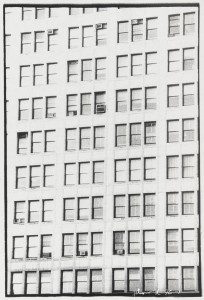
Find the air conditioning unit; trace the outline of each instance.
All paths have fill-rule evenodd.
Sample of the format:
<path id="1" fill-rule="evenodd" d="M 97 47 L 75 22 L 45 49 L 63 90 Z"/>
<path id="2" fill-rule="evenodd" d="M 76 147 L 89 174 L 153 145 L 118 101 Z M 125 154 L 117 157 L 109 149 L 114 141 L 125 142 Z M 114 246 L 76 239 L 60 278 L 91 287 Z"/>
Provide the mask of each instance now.
<path id="1" fill-rule="evenodd" d="M 54 30 L 53 29 L 49 29 L 48 31 L 47 29 L 47 34 L 50 34 L 48 35 L 54 34 Z"/>
<path id="2" fill-rule="evenodd" d="M 124 249 L 119 249 L 121 250 L 118 250 L 115 252 L 119 255 L 123 255 L 125 253 Z"/>
<path id="3" fill-rule="evenodd" d="M 56 113 L 48 113 L 47 116 L 49 118 L 51 118 L 56 117 Z"/>
<path id="4" fill-rule="evenodd" d="M 86 251 L 79 251 L 79 256 L 87 256 L 88 254 L 88 252 Z"/>
<path id="5" fill-rule="evenodd" d="M 97 24 L 96 25 L 96 29 L 102 29 L 103 28 L 103 24 L 101 23 Z"/>
<path id="6" fill-rule="evenodd" d="M 106 105 L 104 104 L 97 104 L 96 107 L 96 113 L 98 114 L 107 112 L 106 111 Z"/>
<path id="7" fill-rule="evenodd" d="M 52 257 L 52 253 L 50 252 L 48 253 L 43 253 L 42 256 L 44 258 L 51 258 Z"/>
<path id="8" fill-rule="evenodd" d="M 21 224 L 25 223 L 25 219 L 23 218 L 17 218 L 19 219 L 15 219 L 14 218 L 13 223 L 19 224 Z"/>
<path id="9" fill-rule="evenodd" d="M 144 20 L 141 19 L 134 19 L 130 22 L 133 24 L 134 24 L 138 25 L 144 23 L 142 21 Z"/>

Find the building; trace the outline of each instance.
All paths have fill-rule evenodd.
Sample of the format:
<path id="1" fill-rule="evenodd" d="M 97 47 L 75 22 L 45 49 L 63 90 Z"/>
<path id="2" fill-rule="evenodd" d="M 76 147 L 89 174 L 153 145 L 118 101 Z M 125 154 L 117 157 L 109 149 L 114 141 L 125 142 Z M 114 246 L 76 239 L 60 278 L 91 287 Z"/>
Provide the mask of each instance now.
<path id="1" fill-rule="evenodd" d="M 89 294 L 171 294 L 199 295 L 201 291 L 200 242 L 199 134 L 198 51 L 198 4 L 176 6 L 137 6 L 133 7 L 103 6 L 70 7 L 66 6 L 5 6 L 6 127 L 7 133 L 6 153 L 7 165 L 6 174 L 7 178 L 6 205 L 7 218 L 6 269 L 8 295 Z"/>

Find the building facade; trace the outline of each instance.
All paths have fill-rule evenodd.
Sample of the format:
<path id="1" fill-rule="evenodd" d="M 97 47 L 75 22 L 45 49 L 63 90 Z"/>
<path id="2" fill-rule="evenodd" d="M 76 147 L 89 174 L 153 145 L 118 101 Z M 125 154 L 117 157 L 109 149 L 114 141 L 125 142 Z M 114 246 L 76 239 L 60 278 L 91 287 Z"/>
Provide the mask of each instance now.
<path id="1" fill-rule="evenodd" d="M 6 172 L 7 188 L 6 206 L 7 214 L 7 295 L 90 294 L 188 294 L 197 295 L 201 293 L 199 206 L 199 162 L 198 25 L 198 5 L 173 6 L 121 7 L 115 6 L 59 7 L 5 6 L 6 142 L 7 168 Z"/>

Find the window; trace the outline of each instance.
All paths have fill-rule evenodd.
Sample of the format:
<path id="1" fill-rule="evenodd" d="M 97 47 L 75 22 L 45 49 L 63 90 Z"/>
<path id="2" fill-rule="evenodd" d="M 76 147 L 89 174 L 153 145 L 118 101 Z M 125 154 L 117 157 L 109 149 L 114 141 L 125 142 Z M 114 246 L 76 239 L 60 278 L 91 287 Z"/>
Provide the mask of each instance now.
<path id="1" fill-rule="evenodd" d="M 101 46 L 106 45 L 107 39 L 106 34 L 107 36 L 107 24 L 105 23 L 101 23 L 103 24 L 97 24 L 96 27 L 96 44 L 97 46 Z"/>
<path id="2" fill-rule="evenodd" d="M 52 222 L 53 218 L 53 200 L 51 199 L 47 199 L 42 201 L 42 222 Z"/>
<path id="3" fill-rule="evenodd" d="M 127 111 L 127 90 L 117 90 L 116 93 L 116 112 L 123 112 Z"/>
<path id="4" fill-rule="evenodd" d="M 46 16 L 45 11 L 46 13 L 45 8 L 36 7 L 35 12 L 35 18 L 38 19 L 44 19 Z"/>
<path id="5" fill-rule="evenodd" d="M 33 8 L 27 7 L 22 7 L 22 20 L 28 20 L 32 19 L 33 13 Z"/>
<path id="6" fill-rule="evenodd" d="M 94 196 L 92 199 L 92 219 L 102 219 L 103 217 L 103 197 L 98 196 Z"/>
<path id="7" fill-rule="evenodd" d="M 47 84 L 53 84 L 57 83 L 57 74 L 58 76 L 57 69 L 57 63 L 48 63 L 47 66 Z"/>
<path id="8" fill-rule="evenodd" d="M 72 61 L 68 61 L 67 64 L 68 62 L 68 82 L 77 82 L 78 80 L 78 61 L 76 60 Z"/>
<path id="9" fill-rule="evenodd" d="M 23 65 L 25 66 L 20 66 L 20 87 L 23 87 L 31 85 L 31 78 L 30 69 L 30 65 Z"/>
<path id="10" fill-rule="evenodd" d="M 128 56 L 126 55 L 122 55 L 124 56 L 117 56 L 117 77 L 127 77 L 128 75 Z"/>
<path id="11" fill-rule="evenodd" d="M 67 116 L 70 116 L 77 115 L 77 95 L 67 95 Z"/>
<path id="12" fill-rule="evenodd" d="M 195 197 L 194 192 L 190 191 L 186 192 L 183 192 L 182 195 L 182 214 L 185 215 L 193 215 L 194 213 Z"/>
<path id="13" fill-rule="evenodd" d="M 44 75 L 44 65 L 42 64 L 38 64 L 40 65 L 34 65 L 33 68 L 34 66 L 34 70 L 33 85 L 35 85 L 36 86 L 45 84 Z"/>
<path id="14" fill-rule="evenodd" d="M 94 256 L 101 255 L 102 255 L 102 246 L 103 234 L 102 232 L 98 232 L 96 233 L 92 233 L 91 240 L 92 238 L 91 243 L 92 250 L 91 255 L 96 255 Z"/>
<path id="15" fill-rule="evenodd" d="M 167 156 L 167 179 L 177 179 L 179 176 L 179 168 L 178 164 L 179 156 Z"/>
<path id="16" fill-rule="evenodd" d="M 113 292 L 124 292 L 125 288 L 125 276 L 124 269 L 113 269 Z"/>
<path id="17" fill-rule="evenodd" d="M 43 115 L 42 102 L 43 99 L 41 98 L 33 98 L 32 101 L 32 119 L 41 119 Z"/>
<path id="18" fill-rule="evenodd" d="M 106 58 L 96 58 L 96 62 L 95 77 L 96 80 L 105 80 L 106 78 Z"/>
<path id="19" fill-rule="evenodd" d="M 185 291 L 189 292 L 190 291 L 195 291 L 195 276 L 194 267 L 182 267 L 182 290 Z"/>
<path id="20" fill-rule="evenodd" d="M 156 177 L 156 158 L 154 157 L 147 157 L 149 158 L 144 158 L 144 179 L 147 180 L 154 180 Z"/>
<path id="21" fill-rule="evenodd" d="M 54 152 L 55 150 L 55 130 L 46 130 L 45 133 L 45 152 Z"/>
<path id="22" fill-rule="evenodd" d="M 63 244 L 62 247 L 62 256 L 65 257 L 73 256 L 74 252 L 74 235 L 72 234 L 66 234 L 68 233 L 62 235 Z"/>
<path id="23" fill-rule="evenodd" d="M 155 252 L 155 230 L 144 230 L 143 233 L 143 253 L 146 254 L 154 254 Z"/>
<path id="24" fill-rule="evenodd" d="M 157 37 L 157 24 L 158 18 L 150 18 L 146 19 L 146 38 L 147 40 L 156 39 Z"/>
<path id="25" fill-rule="evenodd" d="M 130 292 L 136 292 L 141 289 L 140 284 L 140 272 L 139 268 L 130 268 L 126 271 L 128 271 L 128 286 L 127 291 Z"/>
<path id="26" fill-rule="evenodd" d="M 41 257 L 47 258 L 51 258 L 52 254 L 52 250 L 51 243 L 52 235 L 48 234 L 50 235 L 41 235 Z"/>
<path id="27" fill-rule="evenodd" d="M 131 254 L 139 254 L 140 252 L 140 231 L 129 231 L 128 234 L 128 253 Z"/>
<path id="28" fill-rule="evenodd" d="M 179 142 L 179 120 L 168 120 L 167 123 L 167 142 L 170 143 Z"/>
<path id="29" fill-rule="evenodd" d="M 76 293 L 87 293 L 88 286 L 88 282 L 86 281 L 88 281 L 87 270 L 76 270 Z"/>
<path id="30" fill-rule="evenodd" d="M 40 285 L 39 289 L 39 293 L 42 294 L 50 294 L 52 292 L 51 279 L 51 271 L 40 271 L 39 276 L 40 274 L 40 280 L 39 285 Z"/>
<path id="31" fill-rule="evenodd" d="M 189 70 L 193 70 L 195 66 L 195 48 L 185 48 L 187 49 L 183 49 L 183 69 L 184 71 Z"/>
<path id="32" fill-rule="evenodd" d="M 80 162 L 79 165 L 79 184 L 89 184 L 90 182 L 90 162 Z"/>
<path id="33" fill-rule="evenodd" d="M 93 162 L 93 183 L 103 183 L 104 181 L 104 161 L 97 161 Z"/>
<path id="34" fill-rule="evenodd" d="M 116 138 L 115 145 L 116 147 L 121 146 L 126 146 L 126 124 L 118 124 L 120 125 L 115 125 L 116 134 Z"/>
<path id="35" fill-rule="evenodd" d="M 166 232 L 166 252 L 169 253 L 178 253 L 179 249 L 178 240 L 178 229 L 167 229 Z"/>
<path id="36" fill-rule="evenodd" d="M 178 14 L 174 15 L 169 15 L 169 36 L 175 36 L 180 34 L 180 15 Z"/>
<path id="37" fill-rule="evenodd" d="M 83 150 L 90 149 L 91 139 L 90 135 L 91 133 L 91 128 L 89 127 L 87 128 L 80 128 L 80 149 Z"/>
<path id="38" fill-rule="evenodd" d="M 40 176 L 40 172 L 41 166 L 30 166 L 30 182 L 29 187 L 32 188 L 36 188 L 40 187 L 41 183 Z"/>
<path id="39" fill-rule="evenodd" d="M 82 47 L 89 47 L 93 45 L 94 44 L 93 33 L 93 26 L 83 26 L 82 29 Z"/>
<path id="40" fill-rule="evenodd" d="M 51 33 L 48 34 L 48 51 L 53 51 L 55 50 L 57 45 L 58 45 L 58 30 L 56 29 L 51 30 Z"/>
<path id="41" fill-rule="evenodd" d="M 73 271 L 71 270 L 62 270 L 61 273 L 61 292 L 62 294 L 71 293 L 73 292 Z"/>
<path id="42" fill-rule="evenodd" d="M 73 198 L 68 198 L 64 199 L 64 213 L 63 220 L 66 221 L 73 221 L 74 219 L 75 213 L 74 209 L 75 205 L 75 199 Z"/>
<path id="43" fill-rule="evenodd" d="M 195 250 L 195 234 L 194 229 L 182 229 L 182 252 L 194 252 Z"/>
<path id="44" fill-rule="evenodd" d="M 29 258 L 37 258 L 38 256 L 38 237 L 37 235 L 33 235 L 31 236 L 27 236 L 27 248 L 26 252 L 27 250 L 26 257 Z"/>
<path id="45" fill-rule="evenodd" d="M 89 198 L 87 197 L 81 197 L 79 198 L 78 199 L 78 220 L 88 220 L 89 218 Z"/>
<path id="46" fill-rule="evenodd" d="M 39 220 L 39 201 L 37 200 L 32 200 L 28 202 L 28 211 L 29 209 L 28 217 L 28 221 L 29 223 L 34 222 L 38 222 Z"/>
<path id="47" fill-rule="evenodd" d="M 194 105 L 195 97 L 194 87 L 194 83 L 190 83 L 186 84 L 183 84 L 183 105 L 186 106 Z"/>
<path id="48" fill-rule="evenodd" d="M 179 291 L 179 275 L 178 271 L 179 271 L 178 267 L 167 267 L 166 269 L 167 285 L 167 291 Z"/>
<path id="49" fill-rule="evenodd" d="M 27 186 L 27 180 L 26 175 L 27 171 L 27 167 L 16 167 L 16 188 L 18 189 L 22 188 L 26 188 Z"/>
<path id="50" fill-rule="evenodd" d="M 141 179 L 141 159 L 139 158 L 133 158 L 135 159 L 130 159 L 129 162 L 129 181 L 140 181 Z"/>
<path id="51" fill-rule="evenodd" d="M 138 88 L 136 89 L 131 89 L 131 111 L 134 111 L 141 110 L 142 106 L 142 88 Z"/>
<path id="52" fill-rule="evenodd" d="M 184 13 L 184 35 L 186 35 L 193 34 L 195 31 L 195 13 L 193 12 L 189 12 L 191 13 Z"/>
<path id="53" fill-rule="evenodd" d="M 141 123 L 134 123 L 130 124 L 130 145 L 132 146 L 141 145 Z"/>
<path id="54" fill-rule="evenodd" d="M 145 144 L 156 144 L 156 122 L 145 122 Z"/>
<path id="55" fill-rule="evenodd" d="M 195 171 L 196 167 L 195 163 L 195 159 L 194 155 L 183 155 L 182 158 L 182 178 L 191 178 L 195 177 Z"/>
<path id="56" fill-rule="evenodd" d="M 143 19 L 134 19 L 136 20 L 132 20 L 132 42 L 134 42 L 142 39 L 143 37 Z"/>
<path id="57" fill-rule="evenodd" d="M 86 233 L 77 233 L 77 254 L 78 256 L 83 255 L 88 255 L 88 234 Z"/>
<path id="58" fill-rule="evenodd" d="M 156 109 L 157 105 L 157 87 L 146 87 L 145 90 L 145 109 Z"/>
<path id="59" fill-rule="evenodd" d="M 167 106 L 170 107 L 178 107 L 179 105 L 179 85 L 168 85 L 167 88 Z"/>
<path id="60" fill-rule="evenodd" d="M 34 51 L 37 52 L 43 52 L 45 49 L 45 32 L 43 31 L 36 31 L 38 32 L 34 32 Z"/>
<path id="61" fill-rule="evenodd" d="M 140 217 L 140 195 L 138 194 L 131 194 L 133 195 L 129 195 L 129 217 Z"/>
<path id="62" fill-rule="evenodd" d="M 23 259 L 24 249 L 24 237 L 22 236 L 16 236 L 18 237 L 13 237 L 13 253 L 12 258 L 15 259 Z"/>
<path id="63" fill-rule="evenodd" d="M 37 131 L 35 132 L 31 132 L 31 153 L 40 153 L 42 150 L 42 133 L 41 131 Z"/>
<path id="64" fill-rule="evenodd" d="M 25 33 L 21 33 L 21 53 L 26 54 L 27 54 L 31 52 L 31 32 L 27 32 Z"/>
<path id="65" fill-rule="evenodd" d="M 82 71 L 82 76 L 81 80 L 84 81 L 88 81 L 92 80 L 92 59 L 84 59 L 86 60 L 82 60 L 82 67 L 81 65 Z"/>
<path id="66" fill-rule="evenodd" d="M 114 197 L 114 218 L 125 218 L 125 195 L 117 195 L 115 196 Z"/>
<path id="67" fill-rule="evenodd" d="M 66 145 L 65 149 L 68 151 L 72 150 L 76 150 L 77 140 L 77 135 L 76 128 L 72 128 L 70 129 L 66 129 Z"/>
<path id="68" fill-rule="evenodd" d="M 183 119 L 183 141 L 194 141 L 194 119 Z"/>
<path id="69" fill-rule="evenodd" d="M 33 294 L 37 294 L 37 273 L 34 271 L 26 271 L 25 274 L 25 293 L 26 295 Z"/>
<path id="70" fill-rule="evenodd" d="M 147 75 L 152 74 L 156 74 L 157 72 L 157 52 L 149 52 L 151 53 L 146 53 L 146 73 Z"/>
<path id="71" fill-rule="evenodd" d="M 11 295 L 16 295 L 23 294 L 23 273 L 21 272 L 12 272 L 11 275 Z"/>
<path id="72" fill-rule="evenodd" d="M 100 12 L 107 11 L 107 7 L 97 7 L 97 12 Z"/>
<path id="73" fill-rule="evenodd" d="M 178 49 L 174 49 L 176 50 L 168 50 L 168 72 L 175 72 L 180 70 L 180 50 Z"/>
<path id="74" fill-rule="evenodd" d="M 120 159 L 122 160 L 115 160 L 115 182 L 125 182 L 126 180 L 126 160 L 124 159 Z"/>
<path id="75" fill-rule="evenodd" d="M 83 93 L 85 94 L 81 94 L 81 115 L 90 115 L 91 113 L 91 94 L 89 93 Z"/>
<path id="76" fill-rule="evenodd" d="M 94 148 L 96 149 L 100 149 L 104 148 L 105 144 L 105 126 L 95 126 L 94 129 Z"/>
<path id="77" fill-rule="evenodd" d="M 69 49 L 78 48 L 79 46 L 79 27 L 72 27 L 74 28 L 69 28 L 68 31 L 68 47 Z"/>
<path id="78" fill-rule="evenodd" d="M 178 200 L 179 202 L 178 198 L 179 194 L 176 192 L 171 192 L 166 194 L 167 206 L 167 215 L 171 216 L 172 215 L 178 215 L 178 204 L 179 206 Z"/>
<path id="79" fill-rule="evenodd" d="M 23 224 L 25 221 L 25 201 L 15 201 L 14 204 L 14 222 L 20 222 L 20 220 Z"/>
<path id="80" fill-rule="evenodd" d="M 129 24 L 128 23 L 130 22 L 126 21 L 121 21 L 123 22 L 118 22 L 118 43 L 124 43 L 128 42 L 128 26 Z"/>
<path id="81" fill-rule="evenodd" d="M 123 231 L 116 231 L 118 232 L 113 232 L 113 254 L 124 254 L 125 250 L 125 232 Z"/>
<path id="82" fill-rule="evenodd" d="M 105 100 L 106 92 L 96 92 L 95 95 L 95 108 L 94 113 L 98 113 L 98 104 L 100 108 L 101 105 L 105 106 L 104 107 L 104 113 L 106 109 L 105 104 Z"/>
<path id="83" fill-rule="evenodd" d="M 102 282 L 102 270 L 100 269 L 96 270 L 91 270 L 91 288 L 90 292 L 93 293 L 102 293 L 102 287 L 103 289 Z"/>
<path id="84" fill-rule="evenodd" d="M 142 58 L 142 54 L 132 54 L 131 57 L 131 76 L 137 76 L 142 75 L 143 71 Z"/>
<path id="85" fill-rule="evenodd" d="M 144 292 L 151 292 L 155 291 L 155 268 L 143 268 L 143 288 Z"/>
<path id="86" fill-rule="evenodd" d="M 65 166 L 65 185 L 72 185 L 76 184 L 76 163 L 66 163 Z"/>
<path id="87" fill-rule="evenodd" d="M 17 135 L 17 153 L 20 154 L 25 154 L 27 153 L 28 145 L 28 133 L 26 132 L 18 132 Z"/>
<path id="88" fill-rule="evenodd" d="M 151 216 L 155 216 L 155 198 L 156 198 L 155 194 L 144 194 L 144 216 L 151 217 Z"/>
<path id="89" fill-rule="evenodd" d="M 29 103 L 29 99 L 19 99 L 19 105 L 18 116 L 18 120 L 28 120 L 29 116 L 29 111 L 28 107 Z"/>

